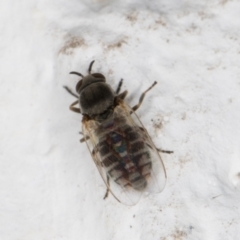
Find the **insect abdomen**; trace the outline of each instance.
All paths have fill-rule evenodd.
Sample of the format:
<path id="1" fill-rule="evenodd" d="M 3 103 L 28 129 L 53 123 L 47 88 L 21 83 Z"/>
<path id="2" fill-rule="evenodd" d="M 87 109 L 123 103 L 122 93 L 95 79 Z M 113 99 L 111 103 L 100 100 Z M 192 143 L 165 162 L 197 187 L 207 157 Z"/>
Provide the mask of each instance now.
<path id="1" fill-rule="evenodd" d="M 126 126 L 119 128 L 107 133 L 104 137 L 102 137 L 99 143 L 99 148 L 100 154 L 102 158 L 102 163 L 106 170 L 108 175 L 117 183 L 122 186 L 130 186 L 135 189 L 139 191 L 144 190 L 147 185 L 146 177 L 150 175 L 151 169 L 152 164 L 151 163 L 150 155 L 146 147 L 141 135 L 133 128 L 127 125 Z"/>

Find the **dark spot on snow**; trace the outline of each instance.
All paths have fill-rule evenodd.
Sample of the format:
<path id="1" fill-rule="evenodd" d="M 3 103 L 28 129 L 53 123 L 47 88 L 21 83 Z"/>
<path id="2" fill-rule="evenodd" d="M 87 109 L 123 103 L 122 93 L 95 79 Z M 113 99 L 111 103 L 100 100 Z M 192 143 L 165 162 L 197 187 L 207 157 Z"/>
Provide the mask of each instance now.
<path id="1" fill-rule="evenodd" d="M 221 5 L 225 5 L 229 0 L 224 0 L 220 1 L 220 3 Z"/>
<path id="2" fill-rule="evenodd" d="M 155 22 L 157 25 L 166 26 L 166 22 L 161 19 L 163 18 L 159 17 Z"/>
<path id="3" fill-rule="evenodd" d="M 170 236 L 166 237 L 162 237 L 161 240 L 165 240 L 169 239 L 169 237 L 173 240 L 182 240 L 186 239 L 187 235 L 188 234 L 184 231 L 180 230 L 176 228 Z"/>
<path id="4" fill-rule="evenodd" d="M 86 44 L 83 38 L 77 37 L 71 37 L 73 38 L 69 39 L 59 51 L 60 54 L 69 55 L 73 54 L 74 49 L 77 48 L 84 46 L 86 46 Z"/>
<path id="5" fill-rule="evenodd" d="M 210 19 L 213 18 L 214 15 L 213 14 L 209 14 L 209 13 L 204 11 L 200 11 L 197 13 L 200 18 L 202 21 L 206 19 Z"/>
<path id="6" fill-rule="evenodd" d="M 194 23 L 192 23 L 187 29 L 186 27 L 186 32 L 193 33 L 194 32 L 198 32 L 196 31 L 200 32 L 200 30 L 198 26 Z"/>
<path id="7" fill-rule="evenodd" d="M 134 23 L 138 20 L 137 15 L 138 17 L 138 13 L 134 11 L 135 12 L 129 13 L 126 17 L 126 19 L 132 23 Z"/>
<path id="8" fill-rule="evenodd" d="M 183 113 L 181 119 L 184 120 L 186 119 L 186 113 Z"/>
<path id="9" fill-rule="evenodd" d="M 120 40 L 112 44 L 109 44 L 107 47 L 108 50 L 113 50 L 114 49 L 121 48 L 123 44 L 124 44 L 128 43 L 123 39 Z"/>
<path id="10" fill-rule="evenodd" d="M 109 75 L 113 74 L 113 70 L 111 69 L 109 69 L 108 74 Z"/>
<path id="11" fill-rule="evenodd" d="M 161 129 L 163 125 L 162 126 L 162 122 L 160 118 L 158 118 L 153 120 L 152 119 L 153 125 L 153 126 L 157 131 L 157 129 Z"/>
<path id="12" fill-rule="evenodd" d="M 187 235 L 187 233 L 183 231 L 176 229 L 174 233 L 171 235 L 174 240 L 183 240 Z"/>

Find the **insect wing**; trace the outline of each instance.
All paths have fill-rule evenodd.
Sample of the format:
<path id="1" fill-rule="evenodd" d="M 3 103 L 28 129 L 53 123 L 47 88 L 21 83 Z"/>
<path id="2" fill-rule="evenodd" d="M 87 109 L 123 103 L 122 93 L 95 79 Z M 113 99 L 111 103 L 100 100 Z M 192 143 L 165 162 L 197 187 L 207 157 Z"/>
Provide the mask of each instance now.
<path id="1" fill-rule="evenodd" d="M 164 188 L 166 184 L 166 181 L 167 177 L 165 168 L 162 160 L 160 155 L 151 138 L 138 117 L 136 113 L 132 111 L 132 109 L 125 103 L 124 102 L 122 108 L 126 109 L 126 113 L 132 114 L 129 118 L 130 121 L 132 121 L 132 124 L 135 125 L 136 131 L 138 131 L 142 136 L 150 154 L 151 158 L 151 163 L 152 163 L 150 176 L 147 179 L 148 183 L 146 187 L 145 192 L 154 193 L 160 193 Z"/>
<path id="2" fill-rule="evenodd" d="M 106 123 L 114 126 L 110 132 L 124 135 L 123 142 L 125 141 L 130 147 L 125 147 L 125 151 L 129 160 L 126 165 L 136 164 L 135 173 L 141 175 L 144 185 L 140 190 L 133 186 L 134 179 L 129 183 L 129 175 L 124 179 L 124 170 L 121 163 L 122 159 L 120 157 L 116 160 L 112 159 L 108 159 L 109 165 L 113 167 L 109 170 L 104 158 L 100 153 L 102 147 L 106 146 L 107 144 L 105 140 L 109 130 L 97 122 L 92 120 L 83 123 L 83 132 L 90 152 L 103 180 L 106 184 L 107 188 L 118 201 L 126 205 L 133 205 L 138 202 L 143 192 L 158 193 L 162 191 L 166 183 L 166 172 L 163 163 L 159 154 L 146 130 L 137 116 L 128 105 L 127 106 L 124 102 L 114 108 L 113 118 L 107 120 Z M 90 141 L 86 140 L 89 135 Z M 121 152 L 115 152 L 119 155 Z M 115 157 L 113 153 L 111 157 Z"/>
<path id="3" fill-rule="evenodd" d="M 98 127 L 98 123 L 92 120 L 89 121 L 84 123 L 83 122 L 83 126 L 82 130 L 85 137 L 85 140 L 89 150 L 95 163 L 104 182 L 109 192 L 113 195 L 116 200 L 126 205 L 131 206 L 136 204 L 139 200 L 141 198 L 142 192 L 137 191 L 133 189 L 130 187 L 124 187 L 114 182 L 112 178 L 108 178 L 108 174 L 106 168 L 103 167 L 101 156 L 98 149 L 99 139 L 94 132 Z"/>

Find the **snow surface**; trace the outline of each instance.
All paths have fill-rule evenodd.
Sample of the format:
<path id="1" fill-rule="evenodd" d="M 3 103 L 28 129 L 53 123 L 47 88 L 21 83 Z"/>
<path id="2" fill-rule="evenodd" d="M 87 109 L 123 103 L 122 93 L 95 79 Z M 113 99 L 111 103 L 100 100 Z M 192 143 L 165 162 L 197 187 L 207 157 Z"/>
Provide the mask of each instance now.
<path id="1" fill-rule="evenodd" d="M 134 0 L 124 1 L 97 0 L 41 1 L 33 0 L 17 1 L 1 1 L 0 16 L 1 37 L 0 46 L 1 111 L 0 142 L 0 240 L 125 240 L 233 240 L 240 239 L 240 52 L 240 0 L 234 0 Z M 95 59 L 94 71 L 101 72 L 107 77 L 107 81 L 115 88 L 121 78 L 124 78 L 123 90 L 128 89 L 127 101 L 131 106 L 137 102 L 141 93 L 156 80 L 157 85 L 147 96 L 137 113 L 158 147 L 174 151 L 173 155 L 161 154 L 169 177 L 163 193 L 145 196 L 134 207 L 128 207 L 117 202 L 112 196 L 103 201 L 105 187 L 87 149 L 86 144 L 80 144 L 81 115 L 69 111 L 68 107 L 75 99 L 62 88 L 64 84 L 74 89 L 79 77 L 69 75 L 69 71 L 78 71 L 85 74 L 89 63 Z"/>

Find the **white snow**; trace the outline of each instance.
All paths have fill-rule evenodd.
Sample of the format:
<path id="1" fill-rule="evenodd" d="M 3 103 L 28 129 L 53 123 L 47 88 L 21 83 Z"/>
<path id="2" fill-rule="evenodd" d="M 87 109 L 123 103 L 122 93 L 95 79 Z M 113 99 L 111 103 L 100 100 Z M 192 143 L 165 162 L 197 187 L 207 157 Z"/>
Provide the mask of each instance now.
<path id="1" fill-rule="evenodd" d="M 0 116 L 0 240 L 7 240 L 123 240 L 235 240 L 240 239 L 240 32 L 240 0 L 197 0 L 193 1 L 175 0 L 130 1 L 91 0 L 13 1 L 1 1 L 0 16 L 0 84 L 1 107 Z M 104 74 L 109 82 L 115 89 L 120 79 L 124 79 L 123 89 L 130 91 L 126 101 L 132 106 L 137 102 L 141 93 L 155 81 L 159 82 L 148 94 L 141 107 L 137 112 L 158 148 L 175 151 L 173 155 L 161 154 L 167 171 L 168 179 L 166 187 L 161 194 L 146 194 L 134 207 L 128 207 L 119 203 L 111 196 L 104 201 L 105 187 L 85 144 L 80 144 L 81 116 L 68 110 L 69 106 L 75 99 L 63 89 L 64 84 L 74 89 L 79 77 L 69 75 L 69 71 L 78 71 L 85 75 L 89 64 L 92 60 L 96 60 L 93 70 Z"/>

